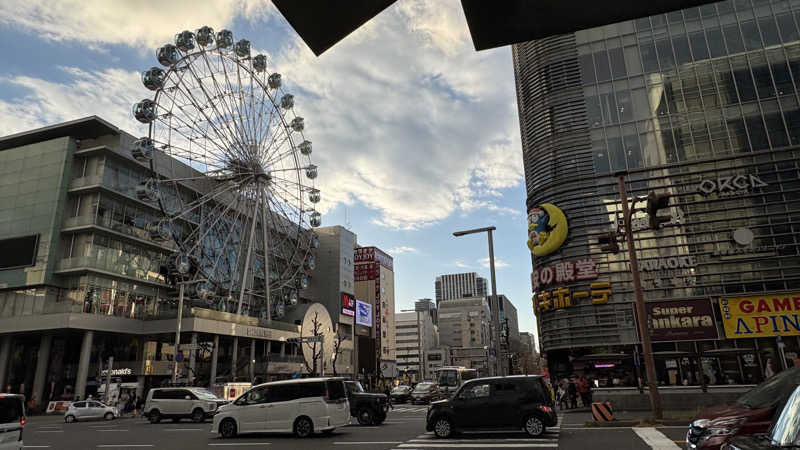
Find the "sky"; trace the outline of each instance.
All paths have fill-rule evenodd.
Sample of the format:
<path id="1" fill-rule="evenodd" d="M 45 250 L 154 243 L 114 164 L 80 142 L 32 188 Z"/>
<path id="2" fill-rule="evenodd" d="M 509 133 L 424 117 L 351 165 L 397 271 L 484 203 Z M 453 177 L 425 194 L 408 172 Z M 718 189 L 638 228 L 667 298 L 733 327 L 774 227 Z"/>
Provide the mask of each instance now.
<path id="1" fill-rule="evenodd" d="M 535 331 L 535 318 L 531 309 L 530 254 L 527 248 L 524 177 L 510 47 L 475 52 L 459 0 L 400 0 L 318 58 L 311 52 L 271 3 L 265 0 L 198 1 L 6 0 L 0 3 L 0 39 L 7 51 L 0 69 L 0 136 L 95 114 L 135 135 L 147 133 L 130 115 L 133 103 L 153 95 L 141 85 L 140 72 L 157 65 L 154 51 L 184 29 L 195 30 L 204 25 L 232 30 L 235 39 L 250 39 L 254 51 L 269 55 L 269 70 L 282 73 L 285 88 L 295 95 L 295 111 L 306 119 L 305 136 L 314 142 L 313 163 L 319 166 L 318 186 L 322 193 L 323 226 L 342 225 L 357 234 L 359 245 L 375 245 L 395 257 L 396 310 L 411 308 L 415 299 L 435 297 L 434 283 L 436 275 L 474 271 L 489 279 L 486 234 L 454 238 L 453 231 L 494 225 L 498 294 L 504 294 L 517 306 L 520 331 Z"/>

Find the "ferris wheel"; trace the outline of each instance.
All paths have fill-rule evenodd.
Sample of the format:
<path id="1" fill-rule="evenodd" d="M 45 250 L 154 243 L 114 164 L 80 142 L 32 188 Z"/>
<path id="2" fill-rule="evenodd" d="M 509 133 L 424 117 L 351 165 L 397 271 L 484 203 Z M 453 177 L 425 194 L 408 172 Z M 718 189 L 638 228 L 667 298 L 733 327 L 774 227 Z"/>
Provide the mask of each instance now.
<path id="1" fill-rule="evenodd" d="M 312 228 L 321 225 L 321 215 L 315 209 L 321 194 L 313 185 L 319 169 L 311 163 L 312 144 L 304 135 L 304 119 L 294 112 L 294 96 L 284 91 L 280 73 L 270 72 L 266 55 L 252 55 L 249 40 L 234 41 L 232 31 L 202 27 L 195 32 L 183 31 L 175 35 L 175 43 L 162 46 L 155 54 L 162 67 L 152 67 L 142 73 L 142 83 L 155 94 L 133 105 L 133 115 L 138 121 L 149 125 L 148 135 L 132 142 L 132 157 L 150 165 L 151 177 L 137 186 L 137 198 L 158 206 L 160 217 L 148 227 L 152 239 L 175 242 L 176 253 L 169 258 L 169 273 L 184 284 L 192 301 L 214 309 L 270 319 L 283 317 L 285 309 L 296 305 L 298 291 L 308 286 L 308 276 L 316 264 L 311 250 L 319 245 Z"/>

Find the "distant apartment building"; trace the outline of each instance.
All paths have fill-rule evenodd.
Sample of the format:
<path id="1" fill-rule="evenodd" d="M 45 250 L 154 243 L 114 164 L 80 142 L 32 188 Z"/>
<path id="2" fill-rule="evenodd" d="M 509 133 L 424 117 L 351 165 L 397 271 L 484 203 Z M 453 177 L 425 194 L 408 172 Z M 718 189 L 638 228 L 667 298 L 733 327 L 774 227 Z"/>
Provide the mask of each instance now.
<path id="1" fill-rule="evenodd" d="M 440 303 L 438 312 L 439 330 L 439 344 L 453 348 L 460 347 L 480 347 L 490 345 L 490 327 L 489 322 L 490 316 L 488 303 L 484 297 L 473 297 L 454 299 Z"/>
<path id="2" fill-rule="evenodd" d="M 372 363 L 368 363 L 373 369 L 366 372 L 377 373 L 378 368 L 393 366 L 396 360 L 395 349 L 393 345 L 395 341 L 395 303 L 393 258 L 385 252 L 374 246 L 359 247 L 354 250 L 354 266 L 355 294 L 357 299 L 371 304 L 373 309 L 373 325 L 370 331 L 370 336 L 374 338 L 374 344 L 370 355 Z M 367 363 L 367 355 L 361 351 L 359 346 L 359 364 Z M 391 377 L 391 374 L 380 374 L 384 377 Z"/>
<path id="3" fill-rule="evenodd" d="M 439 346 L 431 350 L 427 350 L 424 354 L 426 370 L 425 374 L 427 379 L 435 380 L 435 374 L 437 369 L 443 367 L 452 365 L 450 354 L 450 348 L 446 346 Z"/>
<path id="4" fill-rule="evenodd" d="M 477 347 L 462 347 L 450 349 L 450 355 L 453 366 L 461 366 L 477 370 L 479 376 L 491 376 L 491 372 L 490 367 L 494 360 L 490 353 L 490 349 L 485 346 Z"/>
<path id="5" fill-rule="evenodd" d="M 487 280 L 479 276 L 474 271 L 470 273 L 448 274 L 437 276 L 435 281 L 436 301 L 437 308 L 441 301 L 472 297 L 487 297 Z"/>
<path id="6" fill-rule="evenodd" d="M 399 373 L 407 373 L 412 380 L 417 381 L 430 377 L 430 371 L 420 369 L 420 360 L 425 361 L 426 354 L 436 348 L 437 341 L 436 328 L 434 323 L 435 309 L 431 301 L 427 299 L 416 302 L 416 312 L 400 312 L 395 315 L 397 333 L 395 342 L 397 359 L 397 365 Z"/>

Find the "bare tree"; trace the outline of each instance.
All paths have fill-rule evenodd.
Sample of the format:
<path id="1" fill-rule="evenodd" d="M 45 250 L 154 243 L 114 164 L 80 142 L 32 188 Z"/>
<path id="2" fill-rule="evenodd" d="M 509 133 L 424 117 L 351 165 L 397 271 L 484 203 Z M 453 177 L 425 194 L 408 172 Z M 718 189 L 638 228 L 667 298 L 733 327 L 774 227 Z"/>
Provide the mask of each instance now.
<path id="1" fill-rule="evenodd" d="M 308 361 L 304 361 L 307 370 L 312 377 L 317 376 L 318 361 L 321 357 L 323 349 L 323 343 L 314 341 L 315 342 L 304 342 L 311 349 L 312 359 L 312 365 L 309 367 Z M 323 336 L 325 335 L 319 331 L 322 325 L 318 318 L 318 313 L 315 312 L 312 322 L 313 326 L 311 336 Z M 319 351 L 317 349 L 319 343 Z"/>
<path id="2" fill-rule="evenodd" d="M 333 343 L 333 353 L 332 357 L 333 373 L 334 376 L 338 376 L 337 375 L 336 363 L 339 355 L 342 351 L 342 348 L 341 348 L 344 337 L 340 332 L 340 328 L 337 327 L 337 331 Z"/>

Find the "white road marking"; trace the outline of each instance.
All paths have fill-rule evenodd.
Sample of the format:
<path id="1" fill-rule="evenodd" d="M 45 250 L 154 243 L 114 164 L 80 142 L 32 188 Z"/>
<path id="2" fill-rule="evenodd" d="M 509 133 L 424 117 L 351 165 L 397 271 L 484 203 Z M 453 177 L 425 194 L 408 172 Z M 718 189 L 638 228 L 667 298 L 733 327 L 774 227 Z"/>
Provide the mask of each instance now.
<path id="1" fill-rule="evenodd" d="M 471 443 L 417 443 L 401 444 L 396 448 L 558 448 L 557 444 L 547 443 L 543 443 L 539 444 L 535 443 L 523 444 L 510 443 L 506 444 L 500 443 L 479 443 L 473 442 Z"/>
<path id="2" fill-rule="evenodd" d="M 272 444 L 268 442 L 254 443 L 251 442 L 247 443 L 210 443 L 207 445 L 212 446 L 255 446 L 266 445 L 270 445 Z"/>
<path id="3" fill-rule="evenodd" d="M 101 444 L 96 446 L 99 448 L 118 448 L 139 447 L 154 447 L 154 445 L 152 444 Z"/>
<path id="4" fill-rule="evenodd" d="M 108 428 L 117 427 L 120 425 L 90 425 L 89 428 Z"/>
<path id="5" fill-rule="evenodd" d="M 200 431 L 203 429 L 199 428 L 168 428 L 166 429 L 161 430 L 163 431 Z"/>
<path id="6" fill-rule="evenodd" d="M 344 442 L 334 442 L 333 445 L 368 445 L 375 444 L 373 445 L 386 444 L 400 444 L 404 441 L 346 441 Z"/>
<path id="7" fill-rule="evenodd" d="M 97 429 L 93 431 L 100 432 L 127 432 L 130 430 L 126 429 Z"/>
<path id="8" fill-rule="evenodd" d="M 505 441 L 525 442 L 536 443 L 557 443 L 559 439 L 505 439 L 499 440 L 487 438 L 488 439 L 446 439 L 448 440 L 441 443 L 484 443 L 490 441 L 499 441 L 499 445 L 500 444 Z M 405 442 L 431 442 L 433 439 L 412 439 Z"/>
<path id="9" fill-rule="evenodd" d="M 50 448 L 50 446 L 48 445 L 26 445 L 22 448 Z"/>
<path id="10" fill-rule="evenodd" d="M 664 434 L 652 427 L 639 427 L 632 430 L 648 445 L 653 449 L 658 450 L 666 450 L 679 449 L 680 447 L 674 443 L 672 439 L 668 438 Z"/>
<path id="11" fill-rule="evenodd" d="M 40 433 L 62 433 L 65 431 L 61 430 L 35 430 L 35 432 Z"/>

